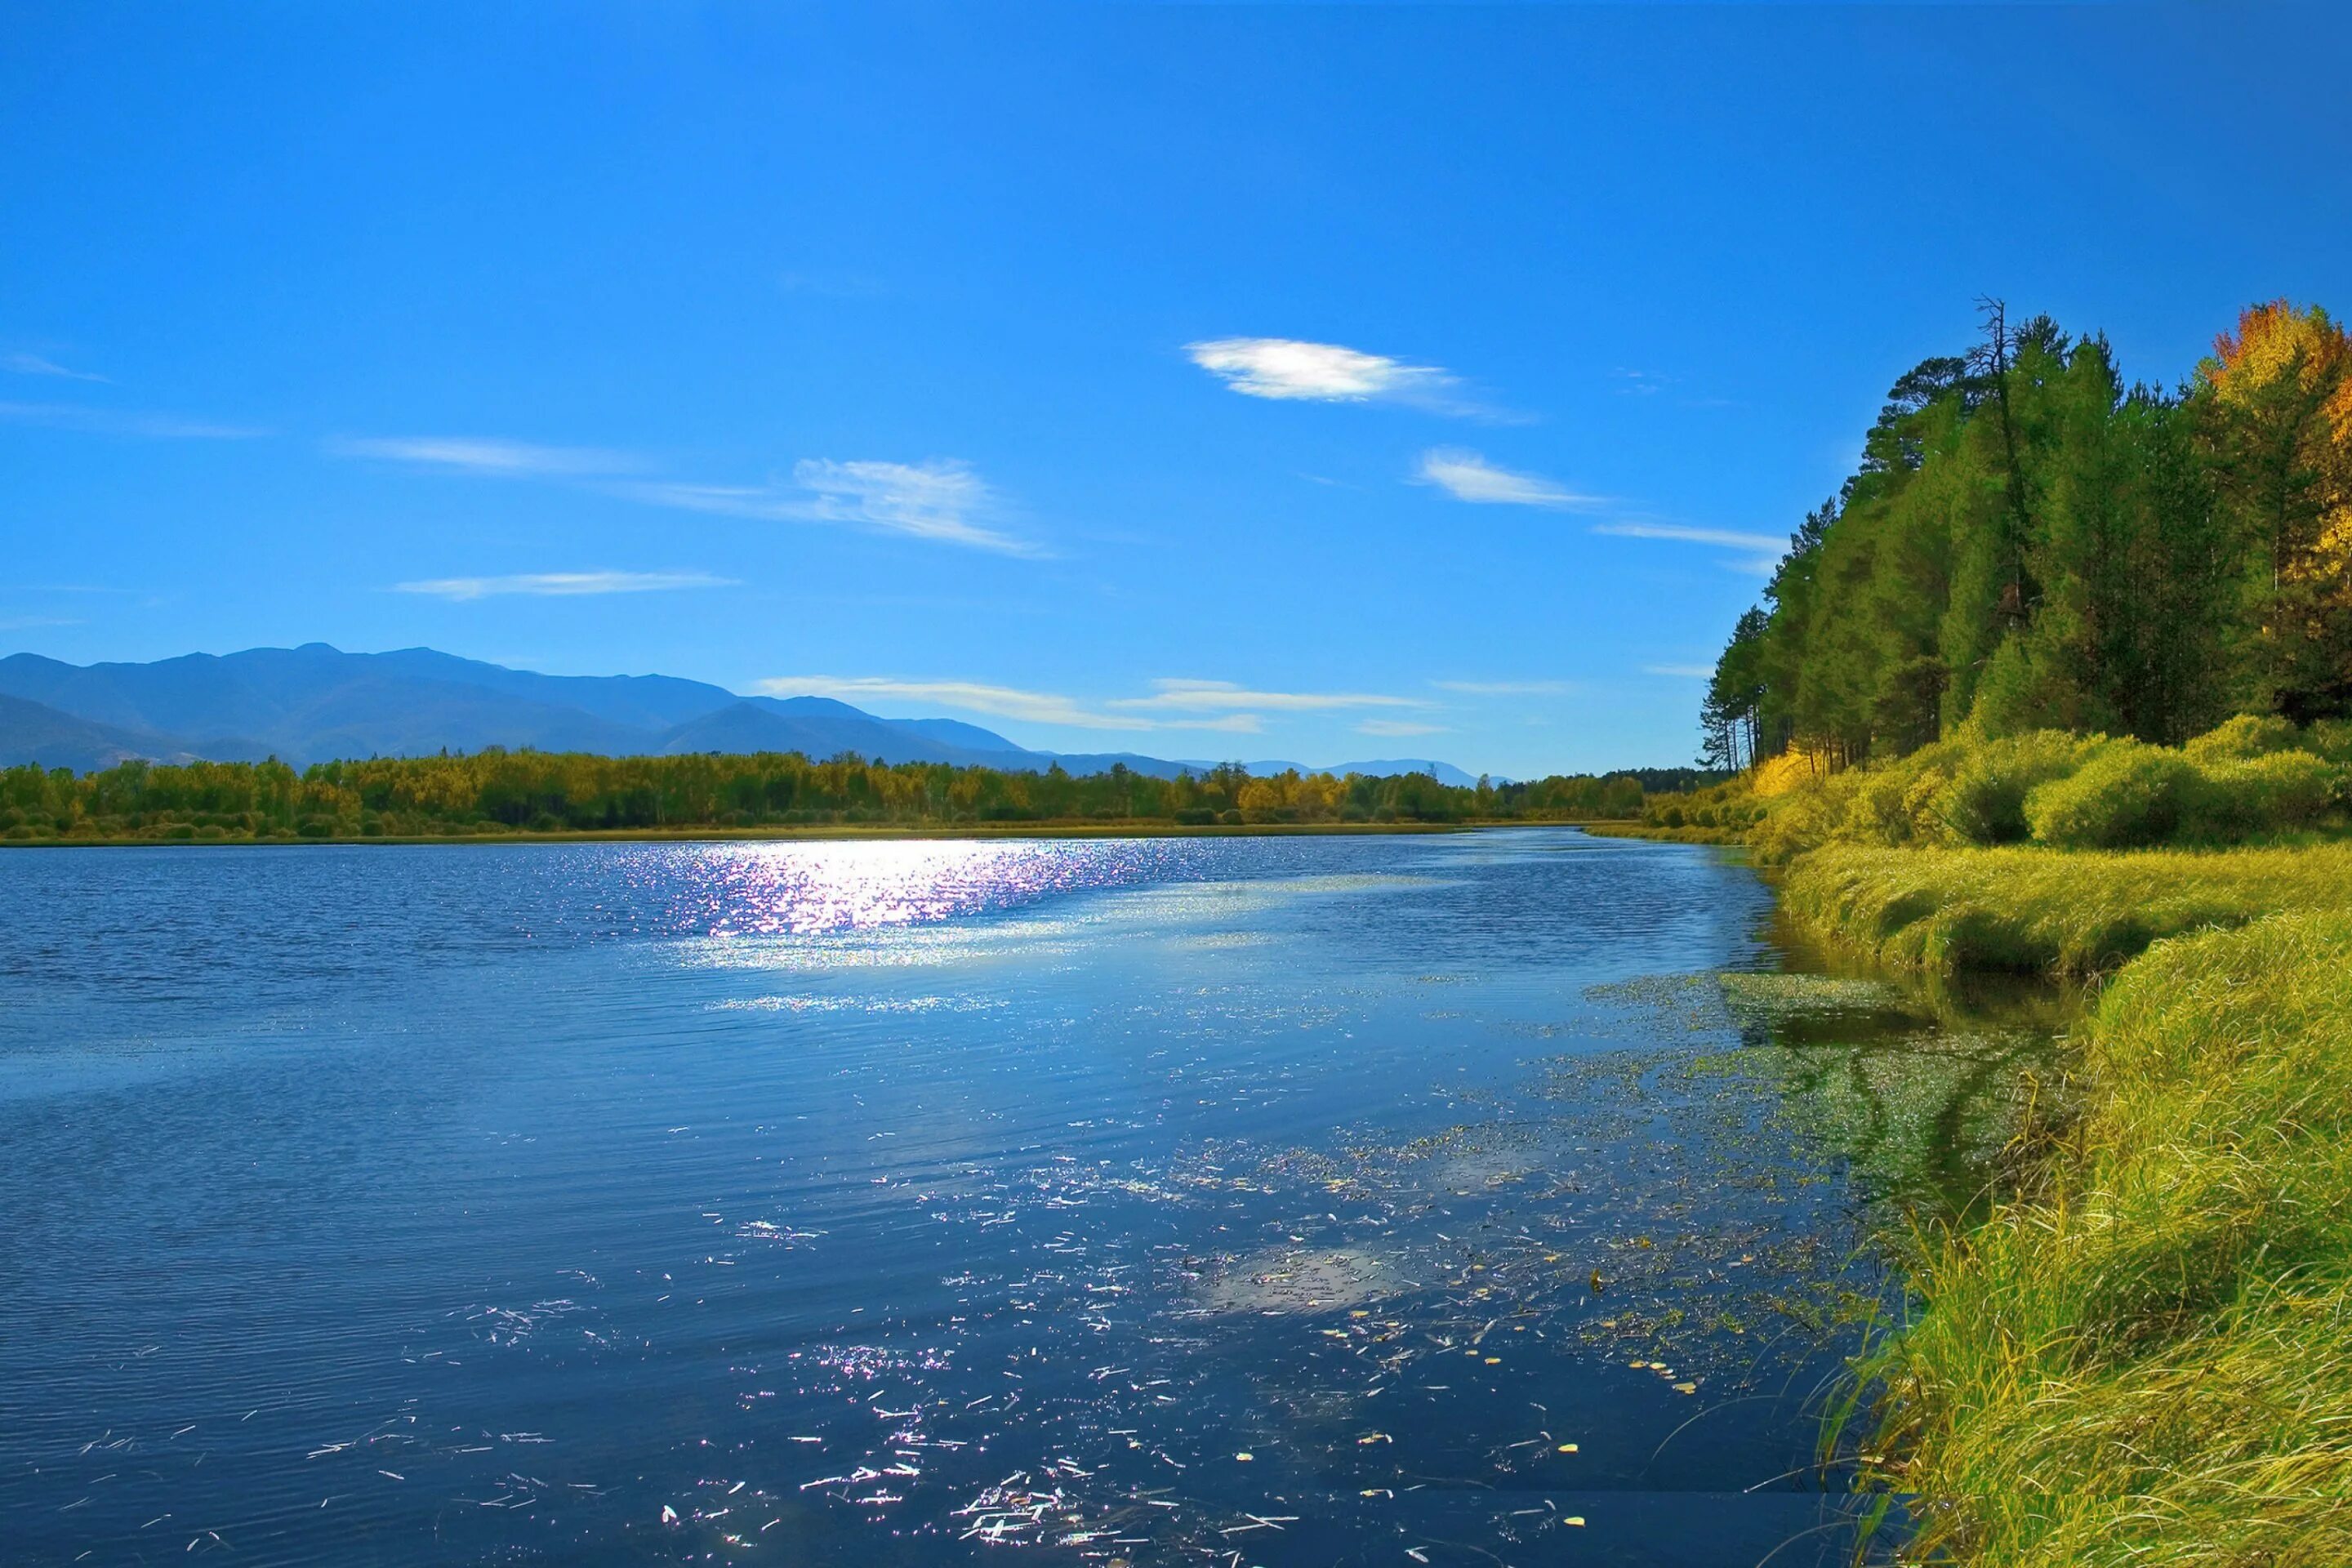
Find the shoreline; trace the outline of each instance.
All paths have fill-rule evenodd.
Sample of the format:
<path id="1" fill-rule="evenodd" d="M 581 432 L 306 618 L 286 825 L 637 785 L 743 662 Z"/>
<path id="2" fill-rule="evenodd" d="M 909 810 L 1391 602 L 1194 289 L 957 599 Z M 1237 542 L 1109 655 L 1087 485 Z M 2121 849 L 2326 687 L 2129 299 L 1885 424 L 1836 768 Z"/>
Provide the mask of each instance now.
<path id="1" fill-rule="evenodd" d="M 709 826 L 427 835 L 363 835 L 267 837 L 59 837 L 0 840 L 0 851 L 134 847 L 221 848 L 468 845 L 499 847 L 527 844 L 857 841 L 1178 838 L 1234 837 L 1340 837 L 1440 835 L 1517 828 L 1574 827 L 1600 837 L 1646 837 L 1609 830 L 1632 826 L 1616 821 L 1497 819 L 1453 823 L 1361 823 L 1194 825 L 1156 822 L 1072 822 L 941 824 L 796 824 L 743 827 Z"/>

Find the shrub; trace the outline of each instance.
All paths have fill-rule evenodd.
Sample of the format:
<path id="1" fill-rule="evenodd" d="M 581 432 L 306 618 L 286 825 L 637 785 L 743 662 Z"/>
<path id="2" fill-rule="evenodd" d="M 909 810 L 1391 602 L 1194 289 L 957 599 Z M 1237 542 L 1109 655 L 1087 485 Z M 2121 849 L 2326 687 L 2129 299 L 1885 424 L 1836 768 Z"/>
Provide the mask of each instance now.
<path id="1" fill-rule="evenodd" d="M 2072 775 L 2102 742 L 2054 731 L 2037 731 L 1982 744 L 1967 752 L 1932 809 L 1950 834 L 1970 844 L 1988 845 L 2023 841 L 2032 831 L 2026 814 L 2027 798 L 2037 787 Z"/>
<path id="2" fill-rule="evenodd" d="M 2182 748 L 2184 754 L 2201 763 L 2247 760 L 2295 748 L 2302 742 L 2294 723 L 2278 716 L 2248 714 L 2236 716 L 2210 731 L 2186 742 Z"/>
<path id="3" fill-rule="evenodd" d="M 2244 760 L 2206 762 L 2190 797 L 2188 827 L 2200 836 L 2229 839 L 2308 827 L 2332 807 L 2342 776 L 2340 769 L 2305 751 L 2279 751 Z"/>
<path id="4" fill-rule="evenodd" d="M 2305 732 L 2301 747 L 2332 763 L 2352 763 L 2352 720 L 2324 720 L 2314 722 Z"/>
<path id="5" fill-rule="evenodd" d="M 2159 844 L 2173 835 L 2200 781 L 2197 767 L 2180 753 L 2132 741 L 2109 742 L 2070 774 L 2037 785 L 2025 797 L 2025 816 L 2036 841 L 2059 847 L 2116 848 Z"/>
<path id="6" fill-rule="evenodd" d="M 1848 803 L 1834 836 L 1841 840 L 1898 847 L 1916 842 L 1939 840 L 1945 836 L 1934 814 L 1922 809 L 1949 781 L 1947 761 L 1956 748 L 1948 742 L 1928 746 L 1894 762 L 1874 765 L 1853 775 L 1848 787 Z"/>

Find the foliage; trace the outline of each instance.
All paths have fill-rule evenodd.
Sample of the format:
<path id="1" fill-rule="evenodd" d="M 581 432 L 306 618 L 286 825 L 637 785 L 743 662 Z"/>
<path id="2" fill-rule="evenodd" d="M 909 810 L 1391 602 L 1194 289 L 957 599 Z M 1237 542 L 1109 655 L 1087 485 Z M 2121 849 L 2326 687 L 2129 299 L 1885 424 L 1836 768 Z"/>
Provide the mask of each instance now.
<path id="1" fill-rule="evenodd" d="M 1168 781 L 1117 767 L 1099 774 L 1013 773 L 925 763 L 881 764 L 847 754 L 820 763 L 792 753 L 626 757 L 490 750 L 470 755 L 326 763 L 299 773 L 280 763 L 158 765 L 135 761 L 80 776 L 26 765 L 0 771 L 0 835 L 12 840 L 323 838 L 563 832 L 633 832 L 825 825 L 938 826 L 987 823 L 1366 824 L 1633 817 L 1644 796 L 1633 775 L 1554 777 L 1530 783 L 1449 787 L 1423 773 L 1381 777 L 1286 773 L 1258 779 L 1232 765 Z"/>
<path id="2" fill-rule="evenodd" d="M 2026 799 L 2037 787 L 2071 775 L 2081 764 L 2088 745 L 2063 731 L 2033 731 L 1972 747 L 1934 805 L 1941 819 L 1958 840 L 1983 846 L 2021 841 L 2032 832 L 2026 816 Z"/>
<path id="3" fill-rule="evenodd" d="M 2104 338 L 2070 336 L 2045 317 L 2012 329 L 1999 304 L 1988 305 L 1985 337 L 1969 354 L 1927 359 L 1898 381 L 1864 443 L 1860 468 L 1796 531 L 1758 606 L 1734 627 L 1701 711 L 1709 756 L 1737 766 L 1794 748 L 1840 764 L 1902 756 L 1964 730 L 1994 739 L 2047 728 L 2173 745 L 2238 713 L 2282 716 L 2298 724 L 2352 711 L 2352 340 L 2324 310 L 2276 302 L 2249 308 L 2179 392 L 2126 385 Z"/>
<path id="4" fill-rule="evenodd" d="M 2118 848 L 2156 845 L 2171 838 L 2186 816 L 2186 805 L 2200 776 L 2195 763 L 2179 752 L 2128 740 L 2098 746 L 2077 770 L 2038 785 L 2027 797 L 2025 809 L 2032 837 L 2041 843 L 2065 847 Z"/>
<path id="5" fill-rule="evenodd" d="M 2027 841 L 2057 847 L 2115 848 L 2175 844 L 2219 846 L 2342 830 L 2352 778 L 2352 725 L 2324 722 L 2303 731 L 2280 719 L 2240 717 L 2179 748 L 2156 747 L 2133 739 L 2039 731 L 1989 740 L 1971 725 L 1954 737 L 1902 756 L 1820 773 L 1790 764 L 1794 752 L 1774 759 L 1749 777 L 1778 789 L 1769 796 L 1736 782 L 1692 795 L 1654 797 L 1644 808 L 1643 821 L 1657 825 L 1676 810 L 1688 819 L 1749 822 L 1745 836 L 1760 862 L 1782 865 L 1822 845 L 1911 846 L 1998 845 Z"/>

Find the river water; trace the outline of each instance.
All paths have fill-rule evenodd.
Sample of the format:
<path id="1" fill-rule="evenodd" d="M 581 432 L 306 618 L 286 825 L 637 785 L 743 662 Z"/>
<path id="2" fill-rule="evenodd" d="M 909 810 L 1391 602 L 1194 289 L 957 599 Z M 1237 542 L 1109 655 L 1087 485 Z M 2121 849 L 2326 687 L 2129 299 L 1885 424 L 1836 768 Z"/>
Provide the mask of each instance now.
<path id="1" fill-rule="evenodd" d="M 1964 1190 L 1999 1130 L 1984 1092 L 2041 1036 L 1821 968 L 1773 937 L 1769 890 L 1720 851 L 1531 829 L 1441 837 L 18 851 L 0 868 L 0 1562 L 961 1563 L 987 1560 L 1148 1564 L 1817 1563 L 1852 1552 L 1849 1500 L 1816 1456 L 1822 1399 L 1885 1279 L 1864 1234 L 1885 1203 Z"/>

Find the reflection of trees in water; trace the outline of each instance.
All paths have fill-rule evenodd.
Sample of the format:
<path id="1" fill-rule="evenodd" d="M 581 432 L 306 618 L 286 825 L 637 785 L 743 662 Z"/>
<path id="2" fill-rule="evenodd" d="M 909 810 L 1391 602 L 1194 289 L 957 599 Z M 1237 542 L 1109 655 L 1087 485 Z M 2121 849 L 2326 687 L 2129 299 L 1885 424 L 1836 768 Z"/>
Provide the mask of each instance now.
<path id="1" fill-rule="evenodd" d="M 2048 1096 L 2053 1042 L 2081 1012 L 2082 993 L 2012 977 L 1898 978 L 1791 942 L 1783 946 L 1788 971 L 1646 977 L 1591 989 L 1588 999 L 1616 1005 L 1632 1032 L 1657 1039 L 1737 1041 L 1737 1047 L 1687 1058 L 1685 1070 L 1693 1079 L 1741 1079 L 1770 1089 L 1759 1131 L 1789 1139 L 1800 1158 L 1842 1165 L 1866 1205 L 1895 1205 L 1906 1217 L 1923 1208 L 1963 1215 L 1983 1205 L 2024 1119 Z"/>

